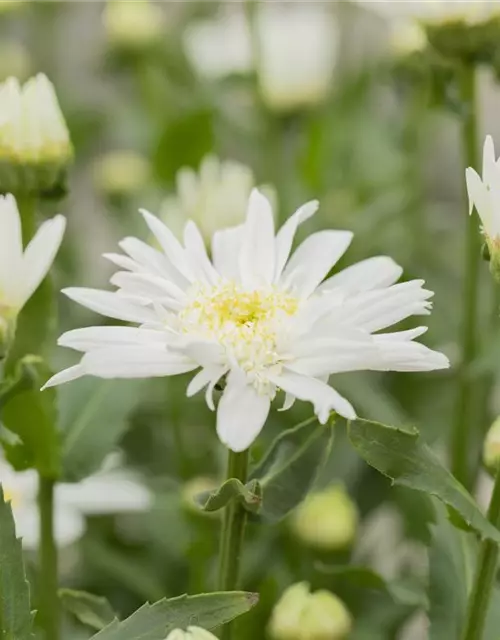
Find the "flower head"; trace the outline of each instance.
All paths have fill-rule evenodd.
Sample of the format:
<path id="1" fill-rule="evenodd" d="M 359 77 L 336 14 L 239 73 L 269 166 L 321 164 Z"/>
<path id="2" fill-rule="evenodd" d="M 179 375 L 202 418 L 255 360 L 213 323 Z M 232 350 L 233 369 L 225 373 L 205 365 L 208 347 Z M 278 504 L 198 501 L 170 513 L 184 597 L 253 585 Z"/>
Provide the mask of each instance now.
<path id="1" fill-rule="evenodd" d="M 138 192 L 145 187 L 150 176 L 150 166 L 148 160 L 138 153 L 131 151 L 115 151 L 107 153 L 98 159 L 94 167 L 94 181 L 99 190 L 110 197 L 117 196 L 131 195 Z"/>
<path id="2" fill-rule="evenodd" d="M 143 48 L 159 40 L 164 33 L 165 23 L 165 14 L 162 8 L 158 3 L 147 0 L 136 1 L 108 0 L 103 15 L 103 22 L 107 36 L 111 44 L 117 47 L 133 49 Z"/>
<path id="3" fill-rule="evenodd" d="M 290 586 L 283 594 L 273 611 L 269 625 L 269 633 L 274 640 L 344 640 L 348 635 L 351 629 L 352 623 L 350 614 L 341 600 L 331 592 L 322 589 L 311 594 L 309 584 L 304 582 Z"/>
<path id="4" fill-rule="evenodd" d="M 59 215 L 43 223 L 39 228 L 36 234 L 23 251 L 21 219 L 15 199 L 12 195 L 0 196 L 0 345 L 13 325 L 19 312 L 43 280 L 50 268 L 62 241 L 66 222 L 64 217 Z"/>
<path id="5" fill-rule="evenodd" d="M 215 232 L 221 229 L 239 224 L 244 221 L 248 199 L 255 182 L 251 168 L 234 161 L 221 161 L 216 157 L 211 155 L 204 158 L 197 173 L 191 168 L 184 168 L 179 171 L 176 178 L 178 192 L 164 201 L 159 215 L 165 223 L 178 237 L 182 237 L 182 232 L 187 221 L 191 220 L 196 223 L 206 242 L 209 243 Z"/>
<path id="6" fill-rule="evenodd" d="M 330 374 L 358 370 L 424 371 L 448 367 L 448 358 L 414 341 L 426 328 L 387 333 L 382 330 L 414 314 L 429 314 L 431 292 L 423 288 L 421 279 L 395 285 L 403 270 L 388 257 L 371 258 L 324 280 L 350 244 L 353 234 L 347 231 L 320 231 L 310 236 L 290 255 L 297 228 L 317 211 L 317 201 L 304 204 L 275 234 L 272 206 L 258 190 L 251 191 L 245 224 L 215 232 L 212 241 L 212 260 L 208 256 L 201 233 L 193 221 L 186 222 L 182 244 L 160 220 L 145 210 L 142 215 L 162 250 L 156 250 L 137 239 L 128 237 L 119 244 L 125 253 L 105 256 L 121 268 L 111 279 L 117 291 L 71 288 L 64 291 L 70 298 L 103 315 L 138 324 L 134 327 L 93 327 L 67 332 L 58 343 L 84 353 L 80 363 L 52 377 L 47 387 L 87 375 L 109 378 L 157 377 L 199 370 L 188 386 L 188 397 L 205 388 L 208 407 L 215 408 L 212 396 L 215 385 L 224 377 L 226 385 L 217 410 L 217 431 L 221 441 L 234 451 L 243 451 L 256 439 L 267 418 L 272 401 L 279 390 L 286 392 L 285 408 L 289 408 L 295 399 L 310 401 L 319 420 L 324 424 L 332 411 L 352 420 L 356 414 L 351 404 L 327 383 Z"/>
<path id="7" fill-rule="evenodd" d="M 189 626 L 186 631 L 180 629 L 176 629 L 170 632 L 165 640 L 216 640 L 216 636 L 204 629 L 196 626 Z"/>
<path id="8" fill-rule="evenodd" d="M 54 519 L 56 544 L 61 547 L 72 544 L 82 536 L 85 530 L 85 515 L 93 515 L 145 511 L 150 507 L 151 499 L 149 492 L 132 474 L 120 469 L 108 470 L 104 469 L 96 474 L 87 478 L 81 482 L 72 484 L 60 483 L 56 486 Z M 37 549 L 39 541 L 38 508 L 37 504 L 38 482 L 38 474 L 33 470 L 15 472 L 0 454 L 0 483 L 4 492 L 5 499 L 11 502 L 16 528 L 17 535 L 23 539 L 23 546 L 27 549 Z"/>
<path id="9" fill-rule="evenodd" d="M 35 185 L 30 189 L 38 192 L 54 189 L 61 181 L 61 174 L 71 161 L 73 152 L 68 130 L 57 99 L 53 85 L 43 73 L 29 79 L 22 87 L 16 78 L 10 77 L 0 85 L 0 190 L 5 191 L 26 191 L 26 184 Z"/>

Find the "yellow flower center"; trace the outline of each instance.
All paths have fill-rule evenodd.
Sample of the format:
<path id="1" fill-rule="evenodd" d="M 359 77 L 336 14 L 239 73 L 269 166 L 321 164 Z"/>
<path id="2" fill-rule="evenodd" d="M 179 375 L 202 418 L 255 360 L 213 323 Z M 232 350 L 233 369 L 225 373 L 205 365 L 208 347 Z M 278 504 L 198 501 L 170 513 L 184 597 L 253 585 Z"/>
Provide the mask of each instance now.
<path id="1" fill-rule="evenodd" d="M 229 281 L 213 287 L 196 285 L 188 292 L 189 302 L 179 314 L 179 329 L 182 333 L 218 342 L 223 346 L 229 359 L 235 359 L 241 368 L 248 372 L 260 373 L 265 368 L 276 365 L 280 366 L 280 358 L 277 352 L 278 342 L 286 336 L 286 321 L 298 312 L 299 304 L 298 299 L 271 286 L 260 289 L 249 290 L 236 283 Z"/>

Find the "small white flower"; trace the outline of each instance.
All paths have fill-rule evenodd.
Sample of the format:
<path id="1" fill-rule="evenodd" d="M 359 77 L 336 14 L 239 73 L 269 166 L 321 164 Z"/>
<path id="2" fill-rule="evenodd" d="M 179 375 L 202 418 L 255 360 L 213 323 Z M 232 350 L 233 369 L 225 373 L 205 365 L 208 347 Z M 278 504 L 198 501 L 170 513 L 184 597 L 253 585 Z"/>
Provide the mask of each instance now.
<path id="1" fill-rule="evenodd" d="M 159 215 L 168 227 L 181 237 L 185 223 L 192 219 L 198 226 L 205 240 L 209 242 L 215 232 L 225 227 L 233 226 L 243 222 L 250 193 L 255 184 L 253 173 L 249 167 L 234 161 L 221 161 L 214 156 L 208 156 L 203 159 L 198 173 L 187 167 L 180 170 L 176 176 L 177 193 L 164 201 Z"/>
<path id="2" fill-rule="evenodd" d="M 272 208 L 268 200 L 255 188 L 250 197 L 245 224 L 214 233 L 210 261 L 199 229 L 192 220 L 185 224 L 183 245 L 160 220 L 146 211 L 141 212 L 162 250 L 156 250 L 135 238 L 126 238 L 119 244 L 126 254 L 105 255 L 122 269 L 110 281 L 119 288 L 115 292 L 75 287 L 63 291 L 68 297 L 105 316 L 136 323 L 138 327 L 110 326 L 79 329 L 62 334 L 59 344 L 84 353 L 80 363 L 55 375 L 46 385 L 52 386 L 87 375 L 109 378 L 139 378 L 175 375 L 199 369 L 186 390 L 189 397 L 205 388 L 207 404 L 214 409 L 213 390 L 220 379 L 226 377 L 226 387 L 217 408 L 217 432 L 222 442 L 235 452 L 248 448 L 262 430 L 277 390 L 286 392 L 285 408 L 289 408 L 295 399 L 310 401 L 319 420 L 324 424 L 332 411 L 352 420 L 356 414 L 350 403 L 326 383 L 330 374 L 358 370 L 426 371 L 450 366 L 446 357 L 413 340 L 426 331 L 425 327 L 385 334 L 382 330 L 410 316 L 429 314 L 431 291 L 425 290 L 421 279 L 395 285 L 403 270 L 388 257 L 382 256 L 366 260 L 325 279 L 352 241 L 351 232 L 327 230 L 312 234 L 290 255 L 297 227 L 315 213 L 319 204 L 315 201 L 303 205 L 275 234 Z"/>
<path id="3" fill-rule="evenodd" d="M 62 547 L 72 544 L 82 536 L 85 530 L 85 515 L 115 514 L 148 510 L 151 503 L 150 493 L 133 475 L 123 470 L 116 469 L 109 471 L 103 470 L 79 483 L 71 484 L 56 484 L 54 517 L 55 537 L 58 546 Z M 18 472 L 14 471 L 1 455 L 0 458 L 0 482 L 6 500 L 11 502 L 16 528 L 17 535 L 22 538 L 25 549 L 37 549 L 39 541 L 39 516 L 37 503 L 38 483 L 38 474 L 33 470 Z"/>
<path id="4" fill-rule="evenodd" d="M 466 168 L 466 180 L 469 199 L 469 208 L 471 215 L 474 207 L 475 207 L 480 217 L 486 240 L 491 250 L 496 246 L 500 247 L 500 161 L 496 160 L 493 140 L 491 136 L 487 136 L 483 148 L 483 156 L 482 179 L 472 167 Z"/>
<path id="5" fill-rule="evenodd" d="M 172 631 L 168 635 L 165 640 L 217 640 L 216 636 L 215 636 L 210 632 L 202 628 L 195 626 L 189 626 L 186 631 L 180 629 L 176 629 Z"/>
<path id="6" fill-rule="evenodd" d="M 98 189 L 109 196 L 113 196 L 132 195 L 138 192 L 146 186 L 150 176 L 150 165 L 147 159 L 140 154 L 133 151 L 111 151 L 98 158 L 94 167 L 94 181 Z"/>
<path id="7" fill-rule="evenodd" d="M 72 159 L 72 147 L 67 127 L 59 105 L 53 85 L 43 73 L 29 79 L 22 87 L 16 78 L 10 77 L 5 82 L 0 84 L 0 159 L 14 164 L 29 165 L 49 164 L 66 165 Z"/>
<path id="8" fill-rule="evenodd" d="M 9 324 L 14 321 L 21 309 L 38 287 L 48 272 L 53 262 L 62 240 L 66 223 L 65 217 L 59 215 L 43 223 L 33 238 L 23 251 L 21 220 L 15 199 L 12 195 L 0 196 L 0 343 L 2 333 L 6 330 Z"/>
<path id="9" fill-rule="evenodd" d="M 158 3 L 147 0 L 136 1 L 108 0 L 102 18 L 108 39 L 114 46 L 130 48 L 140 48 L 155 42 L 164 35 L 165 25 L 165 14 L 162 8 Z"/>

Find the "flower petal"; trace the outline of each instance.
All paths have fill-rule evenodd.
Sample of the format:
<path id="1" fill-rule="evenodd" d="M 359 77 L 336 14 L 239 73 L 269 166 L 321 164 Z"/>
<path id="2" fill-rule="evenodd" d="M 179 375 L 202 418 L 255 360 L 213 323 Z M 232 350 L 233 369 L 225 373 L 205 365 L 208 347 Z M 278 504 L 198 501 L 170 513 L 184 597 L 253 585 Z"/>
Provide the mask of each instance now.
<path id="1" fill-rule="evenodd" d="M 215 284 L 219 279 L 219 275 L 210 261 L 208 257 L 204 241 L 202 236 L 197 226 L 193 221 L 189 220 L 186 224 L 184 230 L 184 242 L 190 262 L 196 269 L 197 275 L 206 280 L 210 284 Z"/>
<path id="2" fill-rule="evenodd" d="M 144 329 L 136 327 L 114 326 L 97 326 L 77 329 L 69 331 L 61 335 L 58 340 L 58 345 L 84 352 L 113 346 L 126 345 L 137 345 L 142 344 L 146 345 L 157 344 L 161 347 L 166 344 L 168 340 L 165 332 Z"/>
<path id="3" fill-rule="evenodd" d="M 356 294 L 365 291 L 387 287 L 395 283 L 401 277 L 403 270 L 399 265 L 390 258 L 385 256 L 376 256 L 362 261 L 341 271 L 325 281 L 317 288 L 317 293 L 322 293 L 330 291 L 336 288 L 342 288 L 347 290 L 351 294 Z"/>
<path id="4" fill-rule="evenodd" d="M 8 301 L 17 301 L 16 297 L 19 293 L 19 289 L 23 272 L 22 267 L 22 254 L 23 250 L 22 239 L 21 222 L 15 198 L 9 194 L 5 196 L 0 196 L 0 289 L 7 298 Z"/>
<path id="5" fill-rule="evenodd" d="M 227 377 L 227 383 L 217 409 L 217 432 L 221 442 L 234 452 L 240 452 L 246 450 L 258 436 L 264 425 L 270 409 L 271 400 L 268 396 L 258 394 L 253 385 L 249 384 L 244 373 L 234 369 Z"/>
<path id="6" fill-rule="evenodd" d="M 84 376 L 86 373 L 83 367 L 79 364 L 74 366 L 67 368 L 59 372 L 53 376 L 45 383 L 41 389 L 42 391 L 45 389 L 69 382 Z"/>
<path id="7" fill-rule="evenodd" d="M 246 221 L 244 227 L 243 241 L 239 263 L 242 284 L 250 286 L 265 283 L 269 284 L 273 281 L 275 265 L 275 253 L 274 220 L 271 205 L 268 199 L 256 189 L 253 189 L 250 196 Z"/>
<path id="8" fill-rule="evenodd" d="M 243 242 L 244 232 L 244 224 L 238 226 L 215 232 L 212 238 L 212 261 L 217 272 L 222 276 L 230 280 L 239 281 L 239 258 Z"/>
<path id="9" fill-rule="evenodd" d="M 276 257 L 275 280 L 279 280 L 286 263 L 290 255 L 293 242 L 298 226 L 314 215 L 318 209 L 320 201 L 314 200 L 303 205 L 285 222 L 276 235 L 275 246 Z"/>
<path id="10" fill-rule="evenodd" d="M 108 317 L 126 321 L 142 323 L 156 320 L 156 316 L 153 310 L 130 302 L 118 296 L 116 292 L 87 288 L 72 287 L 61 290 L 65 295 L 74 301 L 95 312 Z"/>
<path id="11" fill-rule="evenodd" d="M 466 168 L 466 182 L 469 201 L 469 212 L 471 215 L 474 207 L 475 207 L 481 220 L 484 229 L 488 235 L 492 235 L 493 217 L 493 213 L 490 195 L 486 186 L 482 181 L 480 177 L 475 170 L 471 168 Z"/>

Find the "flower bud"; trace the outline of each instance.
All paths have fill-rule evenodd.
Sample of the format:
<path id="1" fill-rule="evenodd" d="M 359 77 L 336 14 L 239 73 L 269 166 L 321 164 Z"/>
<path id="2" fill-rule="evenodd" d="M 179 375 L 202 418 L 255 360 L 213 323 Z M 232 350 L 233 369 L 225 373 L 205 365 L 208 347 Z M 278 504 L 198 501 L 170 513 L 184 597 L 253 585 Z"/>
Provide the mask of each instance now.
<path id="1" fill-rule="evenodd" d="M 182 488 L 181 493 L 182 505 L 189 511 L 198 514 L 215 515 L 215 514 L 203 512 L 196 500 L 196 497 L 208 491 L 214 491 L 218 486 L 217 480 L 207 477 L 198 476 L 187 481 Z"/>
<path id="2" fill-rule="evenodd" d="M 495 472 L 500 461 L 500 417 L 495 420 L 495 421 L 487 433 L 483 448 L 483 461 L 485 465 L 490 471 Z"/>
<path id="3" fill-rule="evenodd" d="M 165 15 L 161 6 L 148 0 L 134 1 L 108 0 L 103 16 L 103 21 L 109 42 L 113 46 L 120 49 L 135 50 L 143 49 L 157 42 L 164 35 Z"/>
<path id="4" fill-rule="evenodd" d="M 95 185 L 102 192 L 106 195 L 112 197 L 132 196 L 146 186 L 150 175 L 150 167 L 147 159 L 139 154 L 132 151 L 114 151 L 104 155 L 96 161 L 93 172 Z"/>
<path id="5" fill-rule="evenodd" d="M 345 640 L 351 629 L 352 623 L 350 614 L 340 599 L 324 589 L 311 594 L 309 584 L 304 582 L 295 584 L 287 589 L 273 611 L 269 625 L 269 633 L 274 640 Z"/>
<path id="6" fill-rule="evenodd" d="M 419 51 L 424 50 L 427 44 L 427 38 L 425 30 L 421 24 L 415 20 L 400 20 L 391 25 L 391 42 L 393 53 L 399 57 L 403 57 Z"/>
<path id="7" fill-rule="evenodd" d="M 311 547 L 326 551 L 331 551 L 344 548 L 350 545 L 356 533 L 357 519 L 357 512 L 356 507 L 342 486 L 332 486 L 322 491 L 310 494 L 296 510 L 291 521 L 292 530 L 303 543 Z"/>
<path id="8" fill-rule="evenodd" d="M 193 626 L 189 626 L 186 631 L 179 629 L 174 630 L 167 636 L 165 640 L 217 640 L 216 636 L 204 629 L 199 627 Z"/>
<path id="9" fill-rule="evenodd" d="M 53 85 L 43 73 L 29 79 L 22 87 L 16 78 L 10 77 L 0 85 L 0 191 L 20 193 L 25 192 L 40 194 L 63 190 L 65 171 L 72 159 L 73 151 L 67 127 L 58 103 Z"/>

